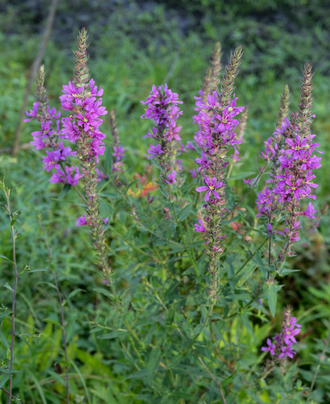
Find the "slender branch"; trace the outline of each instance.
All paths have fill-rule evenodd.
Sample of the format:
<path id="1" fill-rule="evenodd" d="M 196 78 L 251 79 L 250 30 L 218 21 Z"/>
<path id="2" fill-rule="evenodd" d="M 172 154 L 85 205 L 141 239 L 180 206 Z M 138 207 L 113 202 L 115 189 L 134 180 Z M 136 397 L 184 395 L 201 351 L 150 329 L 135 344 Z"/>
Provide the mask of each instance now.
<path id="1" fill-rule="evenodd" d="M 61 310 L 61 322 L 62 334 L 64 350 L 66 364 L 65 368 L 66 376 L 66 400 L 67 404 L 70 404 L 69 399 L 69 378 L 68 369 L 67 362 L 68 364 L 67 345 L 65 329 L 64 316 L 63 302 L 58 284 L 57 279 L 55 268 L 53 263 L 52 252 L 48 242 L 47 235 L 43 225 L 41 221 L 40 215 L 37 215 L 38 221 L 43 233 L 45 243 L 48 251 L 48 255 L 51 269 L 53 273 L 54 281 Z"/>
<path id="2" fill-rule="evenodd" d="M 26 150 L 31 148 L 33 146 L 29 143 L 24 143 L 18 146 L 18 151 L 22 150 Z M 9 147 L 5 147 L 1 149 L 0 150 L 0 154 L 8 154 L 12 153 L 12 147 L 8 146 Z"/>
<path id="3" fill-rule="evenodd" d="M 30 75 L 26 88 L 23 101 L 20 112 L 16 129 L 15 134 L 12 150 L 12 155 L 16 156 L 19 150 L 20 135 L 23 121 L 27 105 L 29 95 L 31 90 L 32 84 L 37 72 L 38 67 L 40 64 L 44 54 L 50 35 L 54 21 L 58 0 L 53 0 L 50 8 L 42 41 L 37 55 L 35 59 L 31 68 Z"/>
<path id="4" fill-rule="evenodd" d="M 13 294 L 12 309 L 12 323 L 11 330 L 12 336 L 11 334 L 10 357 L 10 374 L 9 391 L 9 395 L 8 404 L 12 403 L 12 381 L 13 359 L 14 354 L 13 351 L 15 335 L 15 307 L 17 291 L 18 274 L 17 269 L 16 254 L 15 235 L 14 222 L 15 224 L 14 217 L 11 212 L 10 201 L 10 190 L 6 190 L 3 182 L 3 187 L 6 197 L 7 202 L 7 206 L 6 206 L 10 220 L 11 226 L 11 230 L 13 250 L 13 262 L 15 274 Z"/>
<path id="5" fill-rule="evenodd" d="M 200 356 L 198 356 L 198 359 L 204 368 L 210 376 L 216 385 L 219 391 L 222 398 L 223 404 L 226 404 L 226 401 L 222 390 L 220 386 L 213 375 L 212 374 L 207 367 Z"/>

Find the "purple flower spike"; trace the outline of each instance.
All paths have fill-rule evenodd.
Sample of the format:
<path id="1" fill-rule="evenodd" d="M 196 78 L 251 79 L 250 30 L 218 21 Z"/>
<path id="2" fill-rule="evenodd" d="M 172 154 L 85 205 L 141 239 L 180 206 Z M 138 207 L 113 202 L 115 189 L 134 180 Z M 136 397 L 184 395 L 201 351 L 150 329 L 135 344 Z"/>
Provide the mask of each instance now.
<path id="1" fill-rule="evenodd" d="M 196 188 L 197 193 L 198 192 L 203 192 L 207 191 L 207 192 L 204 199 L 206 203 L 207 202 L 208 202 L 210 198 L 210 196 L 211 192 L 216 199 L 220 199 L 220 197 L 216 190 L 224 185 L 222 181 L 218 182 L 216 177 L 211 178 L 211 179 L 208 177 L 204 177 L 204 181 L 206 185 L 207 186 L 203 186 Z"/>

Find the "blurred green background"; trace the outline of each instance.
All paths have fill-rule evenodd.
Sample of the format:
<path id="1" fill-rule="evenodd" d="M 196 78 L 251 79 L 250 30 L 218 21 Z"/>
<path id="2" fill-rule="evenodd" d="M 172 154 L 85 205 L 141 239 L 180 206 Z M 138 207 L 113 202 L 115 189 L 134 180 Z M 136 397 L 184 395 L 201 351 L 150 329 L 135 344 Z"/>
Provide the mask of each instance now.
<path id="1" fill-rule="evenodd" d="M 75 38 L 79 28 L 84 25 L 90 33 L 90 74 L 104 90 L 104 106 L 117 111 L 117 123 L 122 143 L 127 149 L 128 175 L 131 179 L 136 172 L 143 173 L 147 161 L 144 157 L 149 141 L 142 138 L 151 124 L 139 118 L 144 111 L 140 101 L 146 98 L 152 86 L 167 83 L 173 91 L 179 93 L 184 114 L 180 119 L 183 141 L 191 140 L 196 129 L 192 123 L 195 96 L 200 88 L 216 41 L 222 44 L 224 65 L 236 45 L 243 45 L 244 55 L 236 90 L 240 105 L 248 105 L 249 115 L 244 142 L 240 149 L 243 159 L 236 171 L 257 171 L 262 143 L 274 131 L 280 96 L 284 85 L 288 84 L 292 92 L 291 111 L 295 110 L 298 103 L 301 70 L 305 62 L 312 62 L 315 71 L 314 110 L 316 118 L 312 128 L 324 152 L 321 170 L 317 172 L 318 190 L 318 207 L 329 201 L 330 143 L 329 92 L 330 88 L 330 2 L 322 0 L 233 0 L 131 1 L 72 0 L 59 1 L 53 31 L 45 52 L 46 85 L 52 107 L 58 108 L 62 85 L 72 79 L 74 60 L 71 49 L 75 49 Z M 109 369 L 112 360 L 104 361 L 92 334 L 88 334 L 90 319 L 109 307 L 92 288 L 103 281 L 94 264 L 94 253 L 91 248 L 88 234 L 74 227 L 76 215 L 83 213 L 80 205 L 57 200 L 60 186 L 49 184 L 47 174 L 42 172 L 41 153 L 30 150 L 21 151 L 15 159 L 8 154 L 0 154 L 0 177 L 6 173 L 8 186 L 18 185 L 13 197 L 14 208 L 22 210 L 18 244 L 18 256 L 21 267 L 26 261 L 34 270 L 47 268 L 47 253 L 36 218 L 36 211 L 40 211 L 49 235 L 60 275 L 59 280 L 64 294 L 68 301 L 67 315 L 70 320 L 68 339 L 72 346 L 70 356 L 81 361 L 85 374 L 92 374 L 86 388 L 95 403 L 104 401 L 103 384 L 98 382 L 97 375 L 113 377 Z M 11 146 L 30 69 L 38 50 L 51 2 L 32 0 L 1 0 L 0 8 L 0 148 Z M 299 254 L 292 261 L 292 267 L 302 271 L 286 278 L 287 283 L 282 292 L 283 305 L 290 301 L 304 327 L 302 347 L 299 360 L 306 370 L 299 376 L 308 382 L 322 349 L 322 340 L 329 332 L 324 322 L 330 315 L 330 271 L 328 256 L 330 237 L 329 220 L 326 215 L 320 222 L 319 232 L 301 240 L 297 247 Z M 28 276 L 21 282 L 17 310 L 22 326 L 42 332 L 57 341 L 54 349 L 47 359 L 49 367 L 61 349 L 59 345 L 59 331 L 49 320 L 45 330 L 46 318 L 58 321 L 58 314 L 55 291 L 48 286 L 52 274 L 40 272 Z M 47 389 L 47 365 L 42 362 L 49 343 L 46 339 L 36 347 L 35 373 L 40 375 L 29 387 L 33 398 L 40 383 Z M 0 253 L 10 257 L 11 247 L 6 215 L 2 208 L 0 227 L 1 232 Z M 320 372 L 320 401 L 325 393 L 329 380 L 329 362 L 325 360 Z M 23 125 L 21 143 L 30 142 L 30 132 L 38 129 L 38 123 L 30 122 Z M 11 268 L 1 259 L 1 285 L 11 281 Z M 1 289 L 1 300 L 6 306 L 11 302 L 10 290 Z M 114 402 L 128 402 L 113 387 Z M 119 257 L 114 263 L 120 281 L 122 264 Z M 241 181 L 232 182 L 238 194 L 244 191 Z M 110 125 L 106 116 L 102 132 L 109 134 Z M 193 168 L 193 162 L 184 156 L 186 167 Z M 22 363 L 30 361 L 22 348 Z M 29 110 L 34 100 L 33 90 L 29 98 Z M 84 291 L 76 295 L 69 294 L 78 288 Z M 253 207 L 254 196 L 249 201 Z"/>

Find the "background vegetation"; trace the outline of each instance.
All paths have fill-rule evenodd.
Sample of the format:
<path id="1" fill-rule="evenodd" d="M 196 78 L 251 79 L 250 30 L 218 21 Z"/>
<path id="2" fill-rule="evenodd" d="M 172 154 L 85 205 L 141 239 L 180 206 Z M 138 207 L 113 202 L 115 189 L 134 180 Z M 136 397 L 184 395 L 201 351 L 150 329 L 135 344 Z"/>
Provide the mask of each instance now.
<path id="1" fill-rule="evenodd" d="M 249 111 L 245 142 L 241 147 L 242 161 L 234 173 L 238 179 L 242 173 L 256 173 L 260 162 L 258 158 L 262 144 L 274 130 L 280 95 L 285 83 L 292 89 L 292 107 L 297 105 L 299 94 L 299 74 L 304 62 L 312 61 L 315 71 L 314 109 L 316 118 L 313 128 L 324 152 L 323 165 L 317 174 L 318 190 L 318 207 L 329 201 L 330 139 L 330 121 L 328 116 L 330 83 L 329 76 L 330 67 L 329 50 L 330 6 L 322 0 L 236 1 L 213 0 L 157 1 L 60 1 L 51 40 L 45 53 L 46 85 L 52 105 L 58 108 L 62 85 L 72 77 L 74 40 L 80 26 L 85 25 L 90 31 L 90 71 L 97 84 L 104 88 L 104 106 L 116 110 L 119 135 L 127 150 L 128 176 L 145 173 L 147 140 L 141 140 L 150 124 L 139 119 L 144 110 L 140 103 L 149 93 L 152 84 L 166 83 L 181 96 L 184 114 L 180 119 L 183 141 L 191 139 L 196 129 L 192 124 L 194 97 L 202 85 L 203 77 L 216 40 L 222 42 L 224 62 L 228 60 L 230 50 L 242 43 L 245 53 L 236 91 L 241 105 L 248 105 Z M 77 203 L 71 205 L 69 197 L 58 201 L 59 186 L 49 184 L 48 177 L 42 170 L 41 158 L 38 152 L 27 150 L 20 152 L 16 159 L 6 154 L 0 154 L 0 174 L 11 187 L 16 186 L 13 203 L 15 208 L 21 210 L 18 244 L 18 259 L 21 270 L 26 262 L 33 270 L 40 269 L 20 279 L 17 312 L 18 324 L 34 333 L 41 333 L 42 337 L 28 347 L 23 340 L 16 346 L 16 359 L 27 374 L 28 386 L 20 386 L 28 402 L 45 402 L 60 403 L 59 394 L 64 388 L 55 377 L 62 369 L 57 363 L 62 354 L 58 304 L 48 261 L 48 254 L 36 216 L 39 211 L 48 234 L 62 292 L 66 300 L 65 313 L 68 324 L 69 357 L 80 369 L 71 366 L 70 386 L 76 401 L 95 403 L 148 403 L 131 392 L 132 380 L 119 377 L 126 364 L 113 363 L 111 350 L 118 348 L 108 340 L 99 341 L 94 333 L 89 332 L 94 322 L 106 317 L 111 308 L 106 297 L 96 290 L 102 286 L 102 277 L 96 267 L 88 233 L 74 227 L 75 219 L 83 211 Z M 329 336 L 330 296 L 330 269 L 328 260 L 330 236 L 329 218 L 326 214 L 320 221 L 317 231 L 300 240 L 297 247 L 298 254 L 291 262 L 292 268 L 301 270 L 288 276 L 280 295 L 279 311 L 270 327 L 277 330 L 281 321 L 281 305 L 292 304 L 299 323 L 303 325 L 297 358 L 300 380 L 309 385 L 321 360 L 313 401 L 322 403 L 330 399 L 328 349 L 322 340 Z M 11 145 L 30 68 L 37 51 L 48 10 L 46 2 L 30 0 L 26 2 L 10 0 L 0 2 L 0 131 L 1 147 Z M 11 292 L 4 286 L 12 281 L 11 267 L 1 258 L 1 304 L 10 306 Z M 121 248 L 117 248 L 113 261 L 117 284 L 130 282 L 129 267 L 122 260 Z M 0 227 L 1 235 L 0 254 L 10 257 L 12 249 L 6 215 L 2 208 Z M 22 142 L 28 142 L 36 124 L 28 123 L 23 126 Z M 238 194 L 245 189 L 241 179 L 231 181 Z M 1 340 L 10 329 L 7 318 L 2 325 Z M 184 163 L 188 170 L 194 168 L 194 162 L 184 156 Z M 245 205 L 254 208 L 255 195 L 251 195 Z M 260 348 L 262 339 L 253 341 L 256 353 Z M 103 131 L 109 133 L 109 124 L 106 118 Z M 0 391 L 0 402 L 6 402 L 6 396 Z M 30 107 L 35 99 L 32 93 L 29 100 Z M 269 402 L 266 396 L 257 402 Z"/>

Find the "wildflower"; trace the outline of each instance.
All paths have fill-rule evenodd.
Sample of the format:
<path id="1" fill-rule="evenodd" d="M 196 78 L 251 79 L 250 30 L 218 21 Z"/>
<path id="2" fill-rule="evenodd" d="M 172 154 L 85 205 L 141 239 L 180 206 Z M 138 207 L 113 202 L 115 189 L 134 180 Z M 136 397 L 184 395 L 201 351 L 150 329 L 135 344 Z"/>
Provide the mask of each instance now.
<path id="1" fill-rule="evenodd" d="M 269 351 L 272 356 L 276 355 L 275 354 L 276 345 L 271 343 L 271 341 L 268 337 L 267 341 L 268 347 L 262 347 L 261 350 L 264 351 Z"/>
<path id="2" fill-rule="evenodd" d="M 148 160 L 156 156 L 163 171 L 161 174 L 161 181 L 169 184 L 168 179 L 169 172 L 177 171 L 181 170 L 176 161 L 177 147 L 176 143 L 181 141 L 179 134 L 182 127 L 176 125 L 176 121 L 182 113 L 177 105 L 183 102 L 178 100 L 178 94 L 174 93 L 168 88 L 167 83 L 163 86 L 153 86 L 149 96 L 146 101 L 141 101 L 141 103 L 148 106 L 145 113 L 140 118 L 152 119 L 156 122 L 156 127 L 152 129 L 144 137 L 150 137 L 160 142 L 155 146 L 150 144 L 150 149 L 146 150 L 149 153 Z M 181 153 L 187 151 L 181 145 Z"/>
<path id="3" fill-rule="evenodd" d="M 173 170 L 172 174 L 168 174 L 166 182 L 169 184 L 173 184 L 176 183 L 175 175 L 176 177 L 176 172 L 177 171 Z"/>
<path id="4" fill-rule="evenodd" d="M 120 145 L 118 147 L 114 146 L 114 151 L 113 156 L 116 157 L 116 160 L 119 161 L 123 158 L 125 149 Z"/>
<path id="5" fill-rule="evenodd" d="M 147 150 L 147 151 L 150 155 L 149 157 L 148 155 L 148 160 L 164 152 L 162 151 L 164 150 L 162 150 L 160 145 L 158 143 L 156 146 L 152 145 L 150 145 L 150 149 Z"/>
<path id="6" fill-rule="evenodd" d="M 77 222 L 76 226 L 75 224 L 76 227 L 79 226 L 87 225 L 89 223 L 87 223 L 85 214 L 84 212 L 83 216 L 78 217 Z"/>
<path id="7" fill-rule="evenodd" d="M 205 232 L 206 230 L 204 226 L 203 221 L 200 219 L 198 219 L 199 225 L 197 224 L 195 224 L 195 231 L 200 232 Z"/>
<path id="8" fill-rule="evenodd" d="M 309 203 L 308 206 L 308 207 L 302 214 L 310 218 L 311 219 L 316 218 L 312 215 L 317 211 L 312 204 L 313 203 Z"/>
<path id="9" fill-rule="evenodd" d="M 50 181 L 52 183 L 57 183 L 57 182 L 70 184 L 70 185 L 74 186 L 78 184 L 79 180 L 84 175 L 79 173 L 79 168 L 77 167 L 70 167 L 66 166 L 65 168 L 65 172 L 58 168 L 56 169 L 56 173 L 53 173 L 51 178 Z"/>
<path id="10" fill-rule="evenodd" d="M 194 169 L 189 171 L 191 174 L 192 178 L 196 178 L 197 176 L 196 170 Z"/>
<path id="11" fill-rule="evenodd" d="M 203 192 L 207 191 L 207 192 L 204 199 L 206 202 L 209 201 L 210 196 L 211 192 L 215 198 L 220 199 L 220 197 L 216 189 L 223 187 L 223 183 L 222 181 L 218 182 L 216 177 L 211 178 L 211 179 L 207 177 L 204 177 L 204 181 L 206 185 L 207 186 L 203 186 L 196 188 L 197 193 L 198 192 Z"/>
<path id="12" fill-rule="evenodd" d="M 293 345 L 297 343 L 295 337 L 300 331 L 301 325 L 296 323 L 296 318 L 291 316 L 291 307 L 287 307 L 284 313 L 282 325 L 280 333 L 276 335 L 272 338 L 275 342 L 274 345 L 268 337 L 267 341 L 268 347 L 262 347 L 261 350 L 264 351 L 269 351 L 273 358 L 267 364 L 263 372 L 263 377 L 265 377 L 274 369 L 277 362 L 281 362 L 281 360 L 287 356 L 292 359 L 296 352 L 292 350 Z"/>
<path id="13" fill-rule="evenodd" d="M 242 138 L 238 139 L 235 131 L 239 124 L 236 116 L 245 109 L 237 106 L 237 99 L 233 93 L 233 82 L 238 72 L 238 68 L 242 54 L 242 50 L 239 46 L 235 51 L 227 68 L 223 81 L 221 92 L 216 91 L 219 77 L 214 76 L 216 72 L 212 69 L 207 72 L 202 90 L 199 97 L 195 97 L 197 114 L 193 118 L 193 122 L 198 125 L 198 130 L 194 138 L 196 143 L 202 150 L 201 156 L 195 159 L 198 165 L 197 172 L 203 175 L 205 185 L 197 188 L 196 192 L 206 192 L 204 199 L 205 216 L 204 221 L 208 223 L 205 232 L 206 253 L 209 259 L 209 270 L 211 277 L 209 296 L 214 304 L 217 298 L 219 263 L 219 257 L 224 249 L 222 242 L 223 238 L 221 227 L 222 218 L 227 213 L 226 208 L 225 186 L 226 172 L 229 161 L 225 158 L 230 147 L 234 149 L 234 155 L 238 154 L 237 146 L 242 143 Z M 217 73 L 220 69 L 219 60 L 217 63 Z"/>

